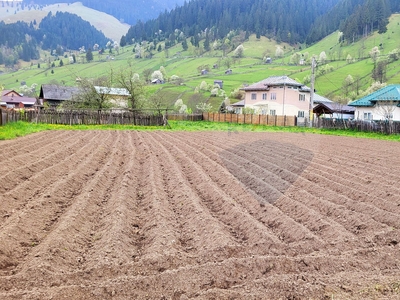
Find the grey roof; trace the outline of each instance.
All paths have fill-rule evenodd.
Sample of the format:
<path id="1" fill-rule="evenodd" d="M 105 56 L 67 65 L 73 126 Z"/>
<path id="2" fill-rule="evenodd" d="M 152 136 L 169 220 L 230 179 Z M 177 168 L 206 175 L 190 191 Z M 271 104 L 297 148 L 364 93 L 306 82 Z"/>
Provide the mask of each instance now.
<path id="1" fill-rule="evenodd" d="M 243 88 L 243 90 L 247 91 L 268 90 L 269 86 L 281 86 L 283 85 L 288 86 L 292 86 L 303 87 L 304 85 L 294 80 L 287 76 L 271 76 L 266 79 Z"/>
<path id="2" fill-rule="evenodd" d="M 245 102 L 246 101 L 243 100 L 239 101 L 233 104 L 231 104 L 231 106 L 238 107 L 244 107 L 245 103 Z"/>
<path id="3" fill-rule="evenodd" d="M 94 86 L 94 87 L 98 93 L 110 95 L 123 96 L 130 96 L 130 94 L 128 90 L 124 88 L 116 88 L 108 87 Z"/>
<path id="4" fill-rule="evenodd" d="M 326 98 L 322 96 L 315 93 L 314 92 L 314 97 L 313 99 L 314 103 L 333 103 L 333 101 Z"/>
<path id="5" fill-rule="evenodd" d="M 39 98 L 49 100 L 56 100 L 61 101 L 66 100 L 70 100 L 72 99 L 74 95 L 79 94 L 81 88 L 75 87 L 62 86 L 49 84 L 45 84 L 41 86 L 41 89 Z"/>
<path id="6" fill-rule="evenodd" d="M 326 113 L 351 113 L 349 114 L 354 113 L 355 109 L 356 108 L 347 105 L 343 105 L 333 102 L 329 102 L 331 103 L 321 103 L 319 104 L 313 109 L 314 111 L 325 110 Z"/>

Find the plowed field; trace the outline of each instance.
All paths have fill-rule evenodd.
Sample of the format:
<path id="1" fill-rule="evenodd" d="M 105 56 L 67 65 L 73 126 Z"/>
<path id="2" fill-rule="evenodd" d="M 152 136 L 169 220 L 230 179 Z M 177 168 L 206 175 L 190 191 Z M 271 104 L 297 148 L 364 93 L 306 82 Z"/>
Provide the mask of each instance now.
<path id="1" fill-rule="evenodd" d="M 15 140 L 0 142 L 0 299 L 308 299 L 400 299 L 400 147 L 398 143 L 363 139 L 290 133 L 218 132 L 179 133 L 175 132 L 96 131 L 55 131 L 35 134 Z"/>

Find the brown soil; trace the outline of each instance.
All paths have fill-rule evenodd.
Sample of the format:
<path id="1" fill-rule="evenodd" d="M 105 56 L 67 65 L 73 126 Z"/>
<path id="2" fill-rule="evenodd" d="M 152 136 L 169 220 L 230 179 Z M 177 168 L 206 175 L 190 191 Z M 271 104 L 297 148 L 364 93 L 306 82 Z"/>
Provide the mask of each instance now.
<path id="1" fill-rule="evenodd" d="M 57 131 L 35 134 L 0 144 L 0 299 L 304 299 L 400 299 L 400 167 L 400 148 L 398 143 L 363 139 L 290 133 L 206 132 L 187 133 L 115 131 Z"/>

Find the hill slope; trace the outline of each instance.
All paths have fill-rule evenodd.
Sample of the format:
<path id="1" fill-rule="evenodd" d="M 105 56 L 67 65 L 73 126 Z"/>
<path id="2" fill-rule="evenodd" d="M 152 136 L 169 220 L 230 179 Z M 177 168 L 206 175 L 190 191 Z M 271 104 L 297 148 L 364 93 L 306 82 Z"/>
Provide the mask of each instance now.
<path id="1" fill-rule="evenodd" d="M 183 4 L 185 0 L 117 0 L 119 1 L 111 0 L 80 0 L 81 3 L 87 7 L 103 12 L 113 16 L 117 19 L 124 23 L 134 24 L 139 20 L 146 21 L 157 17 L 162 12 L 171 10 L 177 5 Z M 69 3 L 68 1 L 52 0 L 23 0 L 24 5 L 40 5 L 40 6 L 65 2 Z"/>
<path id="2" fill-rule="evenodd" d="M 246 84 L 250 84 L 274 75 L 287 75 L 305 84 L 311 72 L 309 60 L 315 54 L 319 60 L 321 53 L 325 51 L 326 59 L 325 64 L 320 63 L 317 68 L 316 85 L 317 93 L 329 97 L 333 95 L 343 96 L 342 84 L 349 74 L 358 82 L 353 84 L 363 91 L 373 83 L 371 75 L 374 65 L 369 53 L 373 47 L 380 45 L 380 58 L 384 60 L 391 51 L 400 47 L 400 13 L 390 16 L 387 32 L 382 34 L 376 32 L 357 42 L 350 44 L 339 43 L 337 32 L 330 35 L 319 42 L 307 48 L 294 47 L 288 44 L 280 43 L 265 37 L 257 38 L 254 34 L 242 43 L 244 48 L 243 57 L 237 58 L 232 49 L 223 56 L 222 50 L 211 50 L 198 56 L 196 48 L 189 43 L 187 50 L 183 50 L 181 43 L 161 52 L 152 50 L 153 55 L 149 58 L 135 58 L 134 47 L 128 46 L 122 47 L 119 53 L 113 53 L 113 60 L 106 60 L 104 56 L 95 54 L 93 63 L 83 63 L 78 59 L 78 64 L 71 64 L 65 59 L 62 68 L 56 60 L 56 67 L 52 68 L 44 58 L 29 66 L 16 72 L 0 74 L 0 83 L 8 89 L 19 89 L 21 81 L 26 81 L 27 85 L 48 83 L 55 80 L 62 84 L 75 85 L 75 77 L 97 77 L 108 74 L 110 70 L 126 69 L 129 64 L 132 70 L 143 77 L 146 70 L 156 71 L 162 66 L 166 69 L 166 81 L 173 75 L 178 76 L 184 81 L 184 85 L 176 85 L 169 83 L 162 85 L 153 85 L 148 87 L 149 93 L 161 90 L 172 102 L 178 98 L 182 98 L 187 103 L 191 103 L 196 88 L 203 81 L 212 86 L 215 79 L 223 80 L 225 93 L 233 103 L 236 99 L 230 93 Z M 400 65 L 396 60 L 387 65 L 386 75 L 388 83 L 398 83 L 400 79 Z M 213 107 L 217 108 L 222 101 L 220 97 L 212 97 L 208 99 Z M 305 65 L 300 65 L 296 58 L 298 53 L 308 58 Z M 267 55 L 273 58 L 273 64 L 265 64 L 263 58 Z M 201 75 L 199 70 L 209 68 L 208 75 Z M 224 73 L 227 68 L 233 69 L 233 73 L 229 75 Z M 283 57 L 276 56 L 278 48 L 283 52 Z M 201 92 L 202 97 L 209 98 L 209 92 Z M 40 69 L 35 65 L 40 62 Z M 146 45 L 141 45 L 144 50 Z"/>
<path id="3" fill-rule="evenodd" d="M 3 7 L 0 6 L 0 21 L 3 21 L 7 24 L 22 21 L 28 23 L 36 21 L 38 24 L 50 11 L 54 14 L 58 11 L 63 12 L 67 12 L 78 15 L 84 20 L 88 21 L 92 25 L 99 30 L 103 32 L 106 37 L 119 42 L 121 38 L 128 30 L 130 26 L 122 23 L 114 17 L 105 13 L 83 6 L 82 3 L 76 2 L 77 3 L 70 4 L 62 3 L 45 6 L 40 9 L 30 9 L 26 8 L 23 10 L 15 10 L 7 6 Z"/>

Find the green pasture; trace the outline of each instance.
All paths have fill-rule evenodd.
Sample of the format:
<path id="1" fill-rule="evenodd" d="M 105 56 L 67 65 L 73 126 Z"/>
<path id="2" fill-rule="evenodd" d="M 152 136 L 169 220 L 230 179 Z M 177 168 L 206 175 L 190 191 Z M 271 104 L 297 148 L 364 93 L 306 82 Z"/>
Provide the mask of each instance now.
<path id="1" fill-rule="evenodd" d="M 226 123 L 203 121 L 192 122 L 190 121 L 169 121 L 170 127 L 156 126 L 111 125 L 65 125 L 37 124 L 20 121 L 13 123 L 9 123 L 4 126 L 0 126 L 0 140 L 9 140 L 28 135 L 33 133 L 50 130 L 141 130 L 184 131 L 190 132 L 195 131 L 225 131 L 230 134 L 234 133 L 249 132 L 283 132 L 305 134 L 319 134 L 343 136 L 358 138 L 364 138 L 384 140 L 388 140 L 400 142 L 400 135 L 387 135 L 376 133 L 360 132 L 349 130 L 333 130 L 313 128 L 295 127 L 282 127 L 246 124 Z"/>

